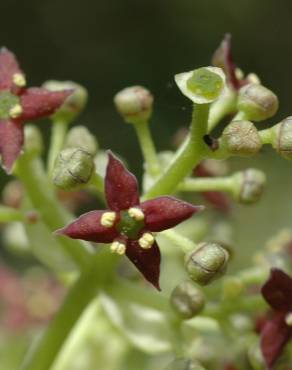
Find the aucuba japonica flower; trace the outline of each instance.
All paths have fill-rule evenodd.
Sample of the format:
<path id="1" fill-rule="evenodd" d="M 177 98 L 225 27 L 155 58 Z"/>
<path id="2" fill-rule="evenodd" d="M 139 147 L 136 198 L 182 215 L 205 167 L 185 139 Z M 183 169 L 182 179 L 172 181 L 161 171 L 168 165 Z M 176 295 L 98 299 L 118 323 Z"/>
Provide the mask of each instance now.
<path id="1" fill-rule="evenodd" d="M 14 163 L 20 154 L 24 142 L 23 124 L 27 121 L 31 121 L 52 115 L 64 102 L 68 96 L 72 93 L 72 90 L 57 91 L 53 92 L 43 88 L 26 88 L 26 81 L 25 76 L 19 66 L 14 54 L 5 48 L 0 49 L 0 152 L 2 159 L 2 165 L 6 172 L 10 173 Z"/>
<path id="2" fill-rule="evenodd" d="M 261 333 L 261 348 L 264 359 L 268 368 L 271 369 L 281 354 L 286 344 L 292 337 L 292 278 L 287 275 L 286 273 L 279 269 L 273 267 L 269 278 L 262 288 L 262 294 L 265 299 L 273 310 L 274 315 L 271 320 L 267 320 L 263 326 Z"/>
<path id="3" fill-rule="evenodd" d="M 74 239 L 81 239 L 98 243 L 111 243 L 111 250 L 121 255 L 125 254 L 150 283 L 159 289 L 160 262 L 161 258 L 159 248 L 157 244 L 153 233 L 162 231 L 173 227 L 192 216 L 195 213 L 202 210 L 203 206 L 195 206 L 188 203 L 169 196 L 164 196 L 149 200 L 140 203 L 139 198 L 138 185 L 136 177 L 126 169 L 122 162 L 109 151 L 109 159 L 106 171 L 105 182 L 105 195 L 109 209 L 103 210 L 92 211 L 82 215 L 78 219 L 61 229 L 56 231 L 57 234 L 67 236 Z"/>

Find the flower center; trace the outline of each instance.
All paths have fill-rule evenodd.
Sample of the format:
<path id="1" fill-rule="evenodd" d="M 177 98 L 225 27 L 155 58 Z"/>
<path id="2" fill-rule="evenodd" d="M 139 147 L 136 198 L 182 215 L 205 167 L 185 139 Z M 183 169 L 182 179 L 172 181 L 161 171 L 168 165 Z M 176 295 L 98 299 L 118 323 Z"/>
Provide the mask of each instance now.
<path id="1" fill-rule="evenodd" d="M 187 86 L 190 91 L 195 94 L 202 96 L 207 99 L 214 99 L 218 97 L 221 92 L 223 85 L 223 81 L 221 77 L 215 73 L 203 67 L 195 70 L 192 75 L 187 81 Z"/>
<path id="2" fill-rule="evenodd" d="M 144 220 L 138 220 L 134 218 L 130 215 L 128 211 L 121 211 L 120 214 L 120 220 L 116 227 L 119 232 L 123 235 L 131 239 L 135 239 L 138 237 L 139 233 L 143 228 L 145 225 L 143 221 Z"/>
<path id="3" fill-rule="evenodd" d="M 0 119 L 16 118 L 17 117 L 12 117 L 16 106 L 21 108 L 20 103 L 20 99 L 16 96 L 12 94 L 8 91 L 5 91 L 0 93 Z"/>

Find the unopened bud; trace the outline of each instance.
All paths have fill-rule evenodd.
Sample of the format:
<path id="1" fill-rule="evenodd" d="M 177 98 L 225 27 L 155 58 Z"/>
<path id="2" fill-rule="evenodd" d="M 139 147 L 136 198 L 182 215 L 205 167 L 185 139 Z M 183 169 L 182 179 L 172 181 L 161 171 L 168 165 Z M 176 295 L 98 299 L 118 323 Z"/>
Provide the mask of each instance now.
<path id="1" fill-rule="evenodd" d="M 115 95 L 114 100 L 115 105 L 118 111 L 126 122 L 135 124 L 136 123 L 147 121 L 150 117 L 152 113 L 153 97 L 149 90 L 141 86 L 134 86 L 123 89 Z"/>
<path id="2" fill-rule="evenodd" d="M 165 369 L 166 370 L 204 370 L 204 368 L 197 362 L 192 361 L 191 359 L 183 358 L 178 358 L 171 362 Z"/>
<path id="3" fill-rule="evenodd" d="M 98 144 L 96 139 L 85 126 L 76 126 L 70 129 L 68 133 L 66 138 L 65 147 L 71 148 L 73 147 L 77 147 L 82 149 L 88 152 L 93 155 L 95 155 L 97 151 L 98 147 Z"/>
<path id="4" fill-rule="evenodd" d="M 286 159 L 292 159 L 292 116 L 290 116 L 285 119 L 270 129 L 271 131 L 272 138 L 271 139 L 271 143 L 275 150 Z"/>
<path id="5" fill-rule="evenodd" d="M 40 131 L 36 126 L 32 125 L 26 125 L 24 129 L 24 150 L 26 154 L 33 157 L 41 155 L 44 147 L 42 136 Z"/>
<path id="6" fill-rule="evenodd" d="M 210 103 L 214 101 L 219 98 L 224 89 L 225 85 L 225 74 L 221 68 L 213 67 L 203 67 L 193 71 L 182 73 L 175 75 L 175 81 L 181 92 L 196 104 L 203 104 Z"/>
<path id="7" fill-rule="evenodd" d="M 220 277 L 224 274 L 226 270 L 229 257 L 227 250 L 222 247 L 217 243 L 213 242 L 204 242 L 199 244 L 199 248 L 191 252 L 186 256 L 186 260 L 185 265 L 191 279 L 201 285 L 206 285 L 210 283 L 214 280 Z"/>
<path id="8" fill-rule="evenodd" d="M 222 136 L 222 145 L 232 154 L 242 156 L 247 156 L 255 154 L 261 149 L 262 143 L 260 137 L 256 128 L 252 122 L 248 121 L 232 121 L 224 130 Z"/>
<path id="9" fill-rule="evenodd" d="M 275 115 L 278 109 L 279 104 L 277 96 L 270 90 L 263 86 L 258 84 L 248 84 L 240 89 L 238 99 L 238 110 L 244 113 L 247 119 L 254 121 L 261 121 L 269 118 Z"/>
<path id="10" fill-rule="evenodd" d="M 87 102 L 88 96 L 87 90 L 82 86 L 74 82 L 70 81 L 59 81 L 51 80 L 44 83 L 43 87 L 51 91 L 58 91 L 72 89 L 73 91 L 71 95 L 66 99 L 64 103 L 56 112 L 53 117 L 57 120 L 60 120 L 68 123 L 74 120 L 81 112 L 84 108 Z"/>
<path id="11" fill-rule="evenodd" d="M 251 168 L 243 171 L 238 172 L 233 176 L 237 184 L 233 193 L 234 197 L 238 202 L 246 204 L 250 204 L 254 203 L 258 201 L 262 195 L 266 182 L 266 177 L 263 171 Z"/>
<path id="12" fill-rule="evenodd" d="M 59 188 L 66 190 L 72 190 L 81 186 L 89 182 L 95 167 L 92 155 L 84 150 L 80 148 L 69 148 L 60 152 L 59 156 L 57 157 L 53 173 L 53 180 L 55 185 Z"/>
<path id="13" fill-rule="evenodd" d="M 193 282 L 186 280 L 179 284 L 173 291 L 171 295 L 170 300 L 172 306 L 175 312 L 184 319 L 189 319 L 196 315 L 203 309 L 205 302 L 205 298 L 202 292 L 199 288 L 195 286 Z"/>

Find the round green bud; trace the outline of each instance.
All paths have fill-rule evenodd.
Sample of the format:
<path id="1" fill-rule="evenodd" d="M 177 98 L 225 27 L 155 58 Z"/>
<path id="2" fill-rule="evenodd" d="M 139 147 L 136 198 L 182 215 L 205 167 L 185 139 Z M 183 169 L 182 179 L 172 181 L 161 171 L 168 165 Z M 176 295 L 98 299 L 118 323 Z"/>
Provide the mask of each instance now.
<path id="1" fill-rule="evenodd" d="M 191 252 L 186 256 L 185 266 L 189 275 L 192 280 L 201 285 L 206 285 L 210 283 L 214 280 L 222 276 L 225 272 L 227 267 L 229 256 L 227 250 L 217 243 L 213 242 L 204 242 L 200 243 L 198 249 Z"/>
<path id="2" fill-rule="evenodd" d="M 272 141 L 271 143 L 274 149 L 282 156 L 287 159 L 292 159 L 292 116 L 290 116 L 285 119 L 276 125 L 272 128 L 269 130 L 272 130 Z"/>
<path id="3" fill-rule="evenodd" d="M 132 86 L 134 87 L 129 87 L 122 90 L 115 95 L 114 101 L 116 108 L 126 122 L 134 124 L 147 121 L 150 117 L 152 113 L 153 97 L 149 90 L 141 86 Z"/>
<path id="4" fill-rule="evenodd" d="M 73 91 L 71 95 L 66 99 L 64 103 L 53 115 L 54 119 L 63 121 L 68 123 L 74 120 L 81 112 L 84 108 L 87 102 L 88 98 L 88 94 L 86 88 L 74 82 L 70 81 L 59 81 L 51 80 L 44 83 L 43 87 L 51 91 L 58 91 L 72 89 Z"/>
<path id="5" fill-rule="evenodd" d="M 92 175 L 95 168 L 93 158 L 91 154 L 84 150 L 80 148 L 68 148 L 61 151 L 56 160 L 54 169 L 53 174 L 53 181 L 55 185 L 59 188 L 66 190 L 72 190 L 78 188 L 83 185 L 87 184 L 90 180 Z"/>
<path id="6" fill-rule="evenodd" d="M 182 73 L 175 75 L 175 81 L 182 93 L 196 104 L 205 104 L 210 103 L 218 99 L 224 91 L 225 83 L 226 78 L 224 73 L 221 68 L 213 67 L 203 67 L 193 71 Z"/>
<path id="7" fill-rule="evenodd" d="M 191 359 L 183 358 L 178 358 L 171 362 L 165 369 L 166 370 L 204 370 L 204 368 L 197 362 L 192 361 Z"/>
<path id="8" fill-rule="evenodd" d="M 236 185 L 233 194 L 234 199 L 241 203 L 247 204 L 251 204 L 256 202 L 259 200 L 263 193 L 266 182 L 266 177 L 264 173 L 260 170 L 251 168 L 243 171 L 238 172 L 234 174 L 234 180 L 236 181 Z"/>
<path id="9" fill-rule="evenodd" d="M 25 125 L 24 132 L 24 150 L 26 154 L 33 157 L 41 155 L 43 151 L 44 145 L 41 133 L 39 129 L 34 125 Z"/>
<path id="10" fill-rule="evenodd" d="M 96 139 L 86 127 L 79 125 L 81 126 L 76 126 L 70 129 L 66 137 L 65 146 L 69 148 L 73 147 L 77 147 L 83 149 L 92 155 L 95 155 L 98 149 L 98 143 Z"/>
<path id="11" fill-rule="evenodd" d="M 252 122 L 248 121 L 233 121 L 224 129 L 221 140 L 223 146 L 232 154 L 240 156 L 248 156 L 256 154 L 262 147 L 262 143 L 260 137 L 256 128 Z"/>
<path id="12" fill-rule="evenodd" d="M 190 319 L 201 311 L 204 307 L 205 302 L 205 298 L 201 290 L 192 283 L 194 282 L 187 280 L 182 282 L 178 285 L 176 287 L 173 291 L 171 295 L 170 300 L 172 306 L 175 312 L 184 319 Z"/>
<path id="13" fill-rule="evenodd" d="M 244 113 L 247 119 L 254 121 L 261 121 L 269 118 L 275 115 L 278 109 L 279 104 L 277 96 L 270 90 L 263 86 L 258 84 L 248 84 L 240 89 L 238 97 L 238 110 Z"/>

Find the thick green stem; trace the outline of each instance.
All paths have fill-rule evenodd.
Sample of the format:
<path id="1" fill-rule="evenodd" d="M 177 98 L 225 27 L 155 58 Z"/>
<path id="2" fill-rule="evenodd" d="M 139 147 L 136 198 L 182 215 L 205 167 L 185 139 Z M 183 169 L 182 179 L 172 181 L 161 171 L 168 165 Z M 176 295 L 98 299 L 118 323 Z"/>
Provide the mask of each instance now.
<path id="1" fill-rule="evenodd" d="M 96 254 L 87 270 L 82 273 L 68 294 L 63 304 L 54 318 L 43 336 L 32 351 L 28 353 L 20 370 L 49 370 L 56 359 L 63 345 L 80 317 L 88 305 L 97 294 L 100 287 L 106 283 L 112 273 L 113 265 L 116 261 L 115 257 L 107 249 Z"/>
<path id="2" fill-rule="evenodd" d="M 269 128 L 264 130 L 258 131 L 258 133 L 260 137 L 262 144 L 272 144 L 273 142 L 274 134 L 272 128 Z"/>
<path id="3" fill-rule="evenodd" d="M 198 192 L 211 191 L 219 191 L 230 192 L 232 193 L 236 184 L 233 177 L 216 177 L 212 178 L 191 178 L 187 179 L 179 185 L 179 190 L 184 191 L 194 191 Z"/>
<path id="4" fill-rule="evenodd" d="M 39 158 L 28 159 L 24 154 L 18 161 L 16 170 L 16 174 L 22 182 L 26 190 L 28 196 L 33 206 L 39 213 L 43 221 L 52 232 L 66 225 L 72 218 L 70 214 L 63 208 L 56 197 L 54 192 L 44 171 L 42 163 Z M 90 259 L 90 253 L 91 249 L 88 244 L 75 240 L 59 236 L 59 241 L 68 255 L 70 255 L 76 264 L 82 268 L 86 268 L 87 264 Z"/>
<path id="5" fill-rule="evenodd" d="M 134 126 L 140 145 L 146 164 L 146 171 L 153 177 L 157 176 L 160 172 L 160 167 L 156 152 L 153 141 L 150 131 L 148 122 L 142 121 L 144 122 L 135 123 Z"/>
<path id="6" fill-rule="evenodd" d="M 207 131 L 207 126 L 209 111 L 209 104 L 202 104 L 200 105 L 194 105 L 192 121 L 189 135 L 186 141 L 178 151 L 176 155 L 170 164 L 145 195 L 143 199 L 149 199 L 161 195 L 174 193 L 178 185 L 204 157 L 208 151 L 208 147 L 204 142 L 203 138 Z"/>
<path id="7" fill-rule="evenodd" d="M 60 151 L 62 150 L 64 142 L 68 127 L 68 124 L 63 121 L 59 120 L 57 121 L 53 121 L 52 126 L 51 138 L 50 147 L 48 155 L 48 173 L 50 177 L 51 177 L 53 170 L 55 161 Z"/>
<path id="8" fill-rule="evenodd" d="M 208 132 L 211 132 L 220 122 L 226 115 L 231 113 L 235 111 L 236 107 L 236 94 L 234 91 L 230 90 L 224 96 L 213 103 L 210 109 L 210 112 L 208 122 Z"/>

